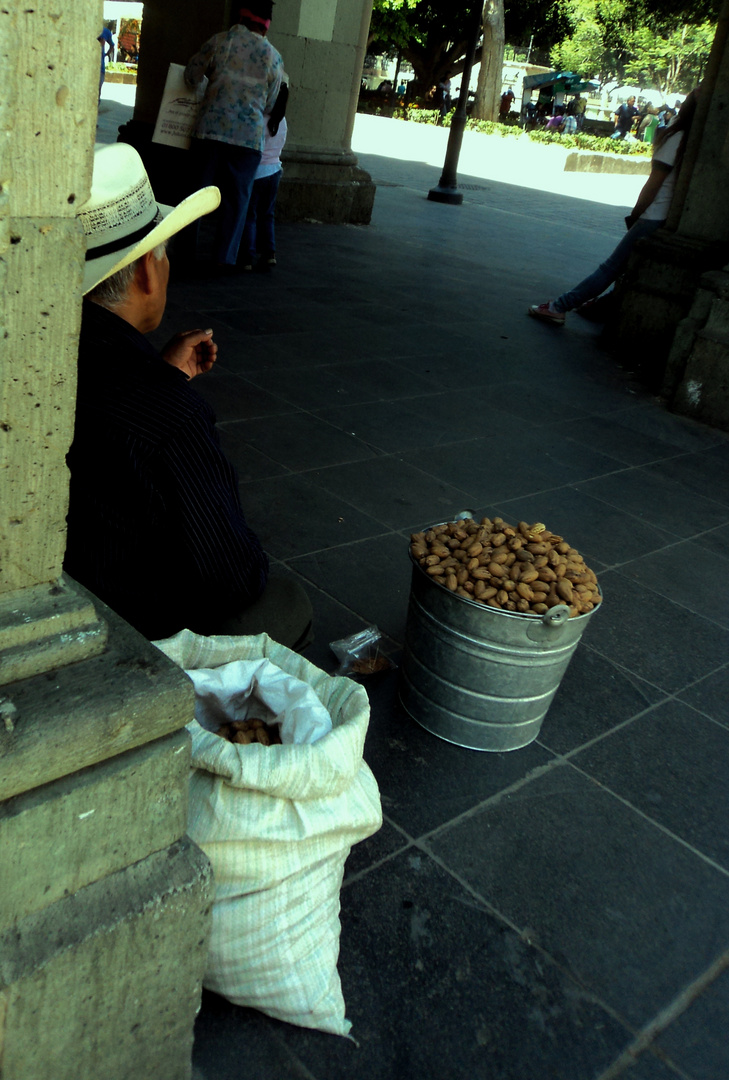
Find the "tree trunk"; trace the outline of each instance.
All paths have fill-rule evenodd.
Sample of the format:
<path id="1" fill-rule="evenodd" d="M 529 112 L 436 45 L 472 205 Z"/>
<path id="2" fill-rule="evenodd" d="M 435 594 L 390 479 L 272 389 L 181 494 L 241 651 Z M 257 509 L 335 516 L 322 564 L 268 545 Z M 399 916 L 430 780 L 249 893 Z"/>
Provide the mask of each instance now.
<path id="1" fill-rule="evenodd" d="M 498 119 L 502 84 L 505 39 L 504 0 L 485 0 L 483 11 L 483 45 L 475 99 L 471 115 L 475 118 L 494 121 Z"/>

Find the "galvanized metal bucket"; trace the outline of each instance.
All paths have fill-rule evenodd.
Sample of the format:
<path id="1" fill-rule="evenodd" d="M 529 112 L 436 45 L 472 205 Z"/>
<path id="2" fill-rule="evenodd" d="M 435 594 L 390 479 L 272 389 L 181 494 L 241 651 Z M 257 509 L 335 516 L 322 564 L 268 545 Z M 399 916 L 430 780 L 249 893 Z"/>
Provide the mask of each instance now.
<path id="1" fill-rule="evenodd" d="M 567 605 L 554 606 L 544 615 L 512 613 L 468 600 L 435 583 L 412 558 L 413 571 L 399 693 L 404 708 L 422 727 L 448 742 L 472 749 L 499 752 L 521 748 L 534 740 L 589 619 L 595 610 L 570 619 Z"/>

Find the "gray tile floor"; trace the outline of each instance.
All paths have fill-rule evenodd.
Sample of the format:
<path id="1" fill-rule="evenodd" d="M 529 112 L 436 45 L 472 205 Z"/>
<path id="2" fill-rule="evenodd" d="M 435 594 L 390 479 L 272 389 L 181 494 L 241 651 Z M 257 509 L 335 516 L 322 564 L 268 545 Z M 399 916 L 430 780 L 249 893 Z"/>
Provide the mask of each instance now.
<path id="1" fill-rule="evenodd" d="M 372 710 L 366 757 L 380 784 L 386 824 L 376 836 L 352 850 L 342 892 L 340 974 L 356 1043 L 280 1023 L 206 993 L 197 1025 L 194 1059 L 197 1080 L 445 1080 L 725 1080 L 729 1075 L 729 841 L 729 605 L 729 437 L 670 414 L 600 345 L 599 328 L 573 315 L 563 330 L 527 320 L 524 309 L 582 278 L 620 237 L 621 209 L 468 177 L 464 206 L 449 208 L 424 199 L 440 170 L 369 155 L 361 161 L 379 183 L 372 224 L 362 228 L 306 223 L 279 227 L 276 273 L 225 281 L 173 281 L 160 341 L 177 329 L 212 325 L 221 348 L 218 367 L 199 387 L 217 409 L 224 445 L 240 471 L 242 503 L 279 571 L 300 577 L 315 603 L 317 639 L 306 656 L 330 672 L 336 664 L 327 644 L 374 622 L 396 660 L 402 646 L 409 589 L 408 534 L 465 508 L 546 523 L 580 549 L 599 575 L 606 601 L 590 622 L 536 742 L 510 754 L 479 753 L 447 744 L 412 723 L 397 701 L 397 671 L 367 681 Z"/>

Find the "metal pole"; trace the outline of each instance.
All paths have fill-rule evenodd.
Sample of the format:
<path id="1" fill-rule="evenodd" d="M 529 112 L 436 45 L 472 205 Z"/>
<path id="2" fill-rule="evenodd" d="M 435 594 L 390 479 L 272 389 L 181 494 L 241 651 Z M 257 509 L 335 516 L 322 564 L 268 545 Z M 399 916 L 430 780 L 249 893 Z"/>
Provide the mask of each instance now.
<path id="1" fill-rule="evenodd" d="M 429 190 L 428 195 L 429 200 L 459 205 L 463 202 L 463 194 L 457 190 L 457 168 L 463 136 L 467 118 L 467 106 L 470 80 L 478 39 L 481 33 L 482 17 L 482 6 L 477 4 L 477 20 L 469 41 L 465 60 L 458 103 L 452 119 L 443 170 L 438 186 Z"/>

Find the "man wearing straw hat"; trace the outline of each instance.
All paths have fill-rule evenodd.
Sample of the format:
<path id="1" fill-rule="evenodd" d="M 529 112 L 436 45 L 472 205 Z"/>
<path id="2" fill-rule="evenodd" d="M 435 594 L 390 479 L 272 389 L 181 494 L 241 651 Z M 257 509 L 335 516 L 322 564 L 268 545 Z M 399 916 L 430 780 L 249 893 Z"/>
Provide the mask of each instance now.
<path id="1" fill-rule="evenodd" d="M 195 329 L 176 335 L 160 353 L 143 336 L 158 328 L 164 314 L 169 273 L 165 242 L 176 232 L 218 207 L 219 189 L 206 186 L 173 208 L 157 205 L 140 156 L 130 145 L 118 143 L 96 149 L 91 197 L 78 213 L 87 239 L 75 433 L 67 459 L 71 474 L 65 570 L 152 640 L 167 637 L 186 627 L 202 634 L 252 634 L 264 632 L 288 647 L 302 648 L 310 641 L 311 605 L 302 588 L 287 581 L 268 580 L 268 560 L 241 510 L 236 472 L 221 451 L 210 406 L 194 390 L 189 381 L 213 368 L 218 351 L 210 329 Z"/>

